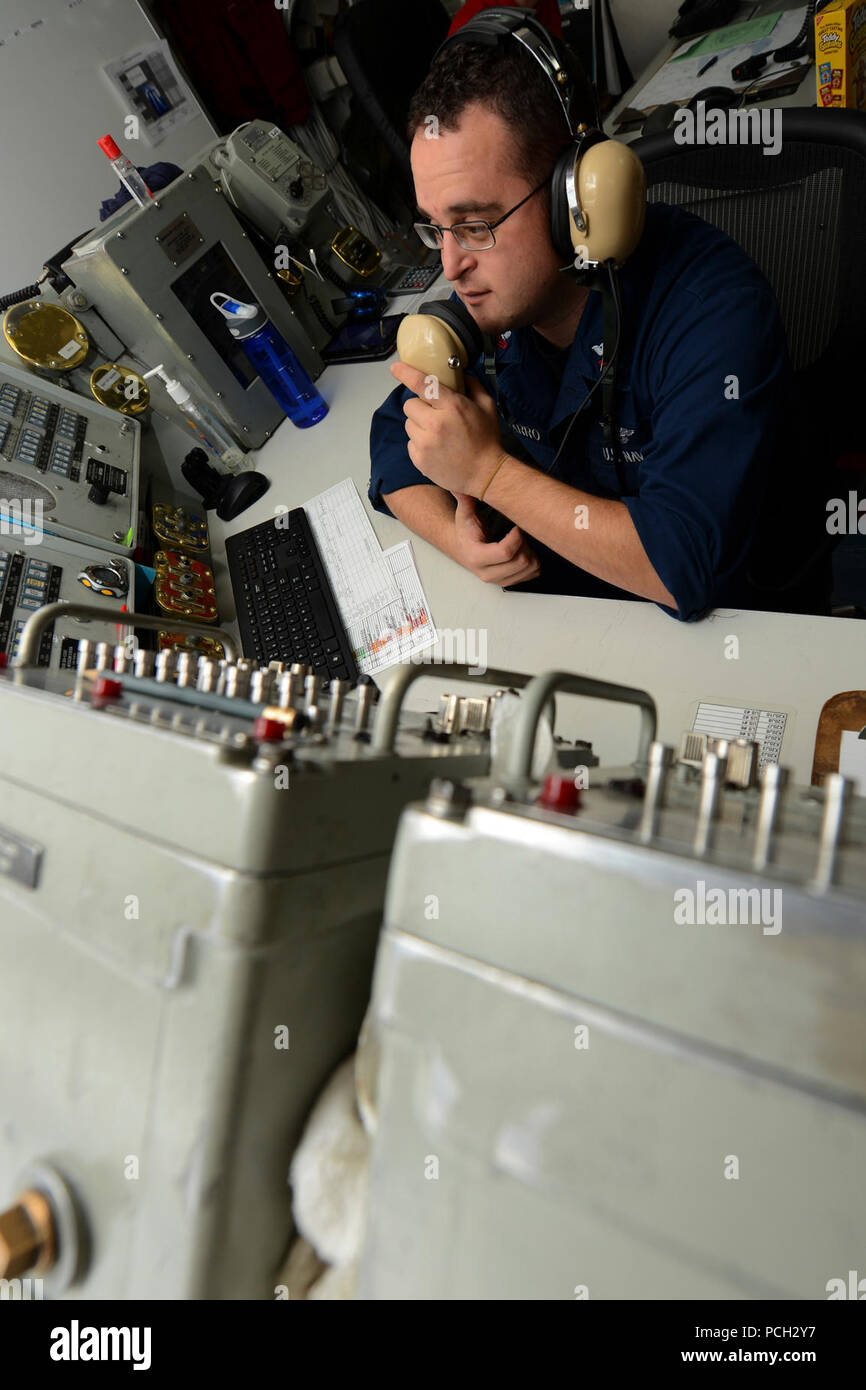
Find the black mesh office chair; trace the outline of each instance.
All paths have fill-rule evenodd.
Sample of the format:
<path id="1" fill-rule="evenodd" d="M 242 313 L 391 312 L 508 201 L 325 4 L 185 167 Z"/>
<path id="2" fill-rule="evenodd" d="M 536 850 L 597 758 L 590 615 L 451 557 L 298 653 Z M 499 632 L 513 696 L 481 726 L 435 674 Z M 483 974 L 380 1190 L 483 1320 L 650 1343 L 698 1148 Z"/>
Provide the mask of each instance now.
<path id="1" fill-rule="evenodd" d="M 635 141 L 632 147 L 645 164 L 649 200 L 679 205 L 726 232 L 751 256 L 774 288 L 786 334 L 795 377 L 790 426 L 763 529 L 771 532 L 756 579 L 772 608 L 812 607 L 801 600 L 832 544 L 826 533 L 826 499 L 863 483 L 865 474 L 835 467 L 840 457 L 861 455 L 866 468 L 866 407 L 863 374 L 866 316 L 866 114 L 851 110 L 780 109 L 782 141 L 778 155 L 765 155 L 760 144 L 733 144 L 708 147 L 677 144 L 672 131 Z M 812 532 L 803 538 L 804 510 L 808 508 Z M 799 572 L 810 558 L 814 563 L 811 579 Z"/>
<path id="2" fill-rule="evenodd" d="M 408 146 L 405 134 L 405 121 L 411 98 L 426 74 L 436 50 L 447 34 L 451 20 L 439 0 L 361 0 L 337 18 L 334 33 L 334 52 L 358 103 L 391 154 L 411 200 L 412 180 Z"/>

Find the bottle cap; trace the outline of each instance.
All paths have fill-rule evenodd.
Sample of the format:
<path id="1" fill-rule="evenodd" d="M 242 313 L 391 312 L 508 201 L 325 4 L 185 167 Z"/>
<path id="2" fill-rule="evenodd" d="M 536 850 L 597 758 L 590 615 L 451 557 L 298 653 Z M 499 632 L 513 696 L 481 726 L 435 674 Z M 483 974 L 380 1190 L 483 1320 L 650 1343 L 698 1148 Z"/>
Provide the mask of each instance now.
<path id="1" fill-rule="evenodd" d="M 237 300 L 221 292 L 215 292 L 210 297 L 211 304 L 223 315 L 233 336 L 237 338 L 244 338 L 248 337 L 265 325 L 268 321 L 263 309 L 256 303 L 252 304 Z"/>
<path id="2" fill-rule="evenodd" d="M 98 144 L 109 159 L 115 159 L 121 156 L 121 152 L 114 140 L 109 134 L 98 140 Z"/>

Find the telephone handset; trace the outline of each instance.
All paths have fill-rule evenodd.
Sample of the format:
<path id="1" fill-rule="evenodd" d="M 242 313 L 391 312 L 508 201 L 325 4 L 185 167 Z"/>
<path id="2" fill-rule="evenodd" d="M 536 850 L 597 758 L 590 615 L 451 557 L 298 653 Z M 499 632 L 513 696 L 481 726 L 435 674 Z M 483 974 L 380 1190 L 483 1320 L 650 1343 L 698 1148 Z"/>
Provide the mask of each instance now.
<path id="1" fill-rule="evenodd" d="M 425 376 L 425 391 L 430 391 L 429 400 L 439 384 L 462 394 L 466 393 L 465 370 L 483 351 L 483 337 L 475 321 L 462 305 L 453 301 L 432 301 L 421 305 L 418 313 L 404 316 L 397 334 L 397 349 L 400 360 L 422 371 Z M 476 502 L 476 510 L 488 540 L 494 542 L 503 538 L 513 527 L 514 523 L 484 502 Z"/>
<path id="2" fill-rule="evenodd" d="M 419 313 L 404 316 L 397 333 L 397 350 L 401 361 L 421 370 L 429 380 L 425 382 L 425 392 L 430 400 L 439 383 L 460 394 L 465 394 L 464 370 L 469 364 L 469 353 L 474 345 L 468 332 L 462 335 L 439 314 L 433 312 L 434 306 L 438 311 L 439 305 L 422 305 Z"/>

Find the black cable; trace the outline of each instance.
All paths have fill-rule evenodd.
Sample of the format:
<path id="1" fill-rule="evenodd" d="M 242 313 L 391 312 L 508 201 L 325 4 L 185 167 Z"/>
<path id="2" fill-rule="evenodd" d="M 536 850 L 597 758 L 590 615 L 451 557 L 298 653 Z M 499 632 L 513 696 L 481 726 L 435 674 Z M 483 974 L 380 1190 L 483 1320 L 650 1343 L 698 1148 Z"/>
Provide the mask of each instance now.
<path id="1" fill-rule="evenodd" d="M 585 408 L 593 394 L 603 383 L 608 372 L 614 369 L 620 345 L 621 333 L 621 308 L 619 296 L 615 291 L 613 261 L 609 259 L 605 264 L 609 276 L 611 292 L 613 296 L 616 309 L 616 334 L 614 348 L 609 361 L 604 367 L 598 379 L 589 390 L 577 410 L 572 416 L 559 447 L 553 460 L 543 472 L 550 474 L 558 461 L 567 441 L 573 425 L 575 421 Z"/>
<path id="2" fill-rule="evenodd" d="M 325 312 L 315 297 L 309 292 L 307 301 L 315 316 L 319 322 L 321 327 L 325 330 L 330 337 L 334 336 L 335 328 L 328 318 Z"/>
<path id="3" fill-rule="evenodd" d="M 16 304 L 20 303 L 37 296 L 41 294 L 40 283 L 36 283 L 6 295 L 0 298 L 0 313 Z"/>
<path id="4" fill-rule="evenodd" d="M 814 17 L 816 9 L 816 0 L 809 0 L 805 17 L 800 30 L 793 40 L 779 49 L 774 51 L 773 58 L 775 62 L 785 62 L 806 55 L 814 59 Z"/>
<path id="5" fill-rule="evenodd" d="M 352 284 L 327 263 L 323 263 L 318 267 L 323 276 L 329 280 L 335 287 L 341 289 L 345 295 L 351 292 Z"/>

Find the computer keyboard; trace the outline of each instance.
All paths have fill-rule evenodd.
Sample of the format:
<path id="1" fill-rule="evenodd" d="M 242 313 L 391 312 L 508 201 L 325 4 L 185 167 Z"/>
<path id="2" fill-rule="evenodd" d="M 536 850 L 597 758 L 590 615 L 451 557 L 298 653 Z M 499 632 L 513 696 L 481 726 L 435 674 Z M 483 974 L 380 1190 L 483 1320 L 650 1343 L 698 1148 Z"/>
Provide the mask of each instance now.
<path id="1" fill-rule="evenodd" d="M 226 552 L 244 655 L 262 661 L 276 660 L 307 664 L 321 677 L 357 680 L 358 672 L 349 639 L 341 620 L 324 565 L 303 508 L 297 508 L 226 539 Z"/>

